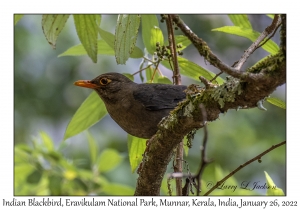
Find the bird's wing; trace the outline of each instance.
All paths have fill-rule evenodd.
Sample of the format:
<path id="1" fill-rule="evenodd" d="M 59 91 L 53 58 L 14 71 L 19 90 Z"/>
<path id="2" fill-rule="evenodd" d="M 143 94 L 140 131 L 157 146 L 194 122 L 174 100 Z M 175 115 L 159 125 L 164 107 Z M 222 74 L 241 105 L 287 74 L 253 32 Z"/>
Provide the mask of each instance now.
<path id="1" fill-rule="evenodd" d="M 140 102 L 144 105 L 146 109 L 151 110 L 172 109 L 174 109 L 178 103 L 186 98 L 186 96 L 185 92 L 182 92 L 188 87 L 181 85 L 175 85 L 153 84 L 140 84 L 137 89 L 133 91 L 133 93 L 134 99 Z"/>

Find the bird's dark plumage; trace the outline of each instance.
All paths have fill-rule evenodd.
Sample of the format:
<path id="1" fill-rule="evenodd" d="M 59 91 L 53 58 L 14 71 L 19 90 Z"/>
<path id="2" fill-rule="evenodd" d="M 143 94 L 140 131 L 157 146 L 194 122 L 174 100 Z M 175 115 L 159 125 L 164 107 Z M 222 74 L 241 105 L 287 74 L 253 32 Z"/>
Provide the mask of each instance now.
<path id="1" fill-rule="evenodd" d="M 75 82 L 75 85 L 94 89 L 104 102 L 108 112 L 115 122 L 129 134 L 142 138 L 149 138 L 156 133 L 158 128 L 157 125 L 161 120 L 164 117 L 168 115 L 170 111 L 174 109 L 178 103 L 186 98 L 186 95 L 184 91 L 187 87 L 182 85 L 152 84 L 138 84 L 133 82 L 122 74 L 116 73 L 107 73 L 98 76 L 92 80 L 82 80 Z"/>

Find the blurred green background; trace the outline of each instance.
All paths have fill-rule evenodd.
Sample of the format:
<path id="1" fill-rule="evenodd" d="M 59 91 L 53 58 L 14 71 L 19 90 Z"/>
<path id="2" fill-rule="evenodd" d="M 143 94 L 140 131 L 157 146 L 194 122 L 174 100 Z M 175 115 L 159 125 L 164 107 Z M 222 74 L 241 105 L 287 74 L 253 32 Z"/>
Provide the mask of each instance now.
<path id="1" fill-rule="evenodd" d="M 92 91 L 74 86 L 73 82 L 80 79 L 91 79 L 103 73 L 113 71 L 123 73 L 133 73 L 137 71 L 141 60 L 137 59 L 131 59 L 124 65 L 117 65 L 113 56 L 98 55 L 98 64 L 93 63 L 88 56 L 68 57 L 57 57 L 71 47 L 80 43 L 77 36 L 72 15 L 68 20 L 57 41 L 55 51 L 48 43 L 42 31 L 41 22 L 42 15 L 25 15 L 14 27 L 14 146 L 26 145 L 30 148 L 38 148 L 33 141 L 39 142 L 41 130 L 47 133 L 54 143 L 57 152 L 64 157 L 68 164 L 92 172 L 90 151 L 88 136 L 93 138 L 97 149 L 100 153 L 109 148 L 116 150 L 121 160 L 115 167 L 100 175 L 108 182 L 121 184 L 131 189 L 127 192 L 132 192 L 136 184 L 137 174 L 131 172 L 128 158 L 127 135 L 108 115 L 89 129 L 89 133 L 84 132 L 63 142 L 63 137 L 66 127 L 79 106 Z M 286 139 L 286 111 L 265 102 L 266 111 L 262 111 L 256 108 L 248 110 L 231 110 L 227 113 L 220 115 L 219 119 L 208 124 L 208 139 L 207 157 L 215 160 L 208 166 L 204 173 L 205 182 L 211 181 L 215 182 L 221 169 L 224 175 L 268 148 Z M 186 24 L 200 37 L 206 41 L 216 55 L 226 63 L 231 65 L 238 60 L 244 51 L 251 45 L 251 41 L 244 38 L 218 32 L 210 31 L 214 28 L 232 24 L 227 15 L 180 15 Z M 265 181 L 264 171 L 268 172 L 277 186 L 283 189 L 286 194 L 286 147 L 282 146 L 263 157 L 261 163 L 255 162 L 238 172 L 234 177 L 238 185 L 244 181 L 257 182 L 263 185 Z M 192 173 L 197 173 L 200 158 L 200 146 L 202 142 L 203 130 L 198 130 L 186 160 Z M 218 70 L 206 63 L 192 45 L 183 51 L 184 57 L 218 74 Z M 27 179 L 28 185 L 16 184 L 15 189 L 15 194 L 35 194 L 41 186 L 42 178 L 37 182 Z M 254 29 L 260 32 L 271 23 L 271 19 L 264 15 L 248 15 Z M 118 15 L 102 15 L 101 27 L 113 33 Z M 244 67 L 249 67 L 268 54 L 261 48 L 254 52 Z M 272 95 L 285 101 L 285 84 L 276 90 Z M 68 192 L 74 194 L 94 194 L 94 189 L 85 187 L 86 191 Z M 183 77 L 183 84 L 187 85 L 200 82 Z M 137 46 L 143 49 L 142 36 L 138 36 Z M 162 72 L 171 79 L 171 71 L 162 68 Z M 265 194 L 266 190 L 254 190 L 254 194 Z M 41 190 L 39 194 L 51 194 L 49 190 Z M 279 44 L 278 31 L 273 40 Z M 160 27 L 166 35 L 165 25 L 161 23 Z M 135 76 L 135 82 L 141 82 L 139 76 Z M 54 179 L 54 182 L 60 183 L 63 179 Z M 215 194 L 222 194 L 223 190 L 217 190 Z M 40 155 L 31 155 L 39 160 Z M 45 170 L 45 164 L 38 166 Z M 29 175 L 35 176 L 34 172 L 30 171 Z M 22 179 L 14 179 L 20 183 Z M 22 174 L 22 168 L 17 172 Z M 35 192 L 31 186 L 36 186 Z M 166 182 L 162 188 L 166 189 Z M 170 168 L 167 173 L 173 172 Z M 28 149 L 28 154 L 33 151 Z M 165 194 L 166 190 L 161 191 Z"/>

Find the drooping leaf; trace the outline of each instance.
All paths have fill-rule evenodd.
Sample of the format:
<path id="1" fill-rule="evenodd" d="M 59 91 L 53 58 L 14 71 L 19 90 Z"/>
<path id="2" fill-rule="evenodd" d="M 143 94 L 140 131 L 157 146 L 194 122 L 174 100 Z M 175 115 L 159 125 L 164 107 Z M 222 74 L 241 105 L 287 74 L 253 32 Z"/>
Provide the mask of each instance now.
<path id="1" fill-rule="evenodd" d="M 85 130 L 93 125 L 97 122 L 101 120 L 107 113 L 104 103 L 99 97 L 96 92 L 93 91 L 77 110 L 68 125 L 65 133 L 64 138 L 65 139 L 69 138 Z"/>
<path id="2" fill-rule="evenodd" d="M 213 78 L 215 75 L 215 74 L 194 63 L 182 57 L 178 57 L 178 60 L 180 71 L 181 74 L 191 78 L 197 81 L 199 81 L 199 76 L 202 76 L 209 80 Z M 171 69 L 169 63 L 170 62 L 164 61 L 161 63 L 166 67 L 170 69 Z M 221 77 L 217 77 L 216 82 L 217 80 L 218 84 L 222 84 L 224 82 L 222 78 Z"/>
<path id="3" fill-rule="evenodd" d="M 65 25 L 65 24 L 69 17 L 69 15 L 55 15 L 51 14 L 53 15 L 43 15 L 42 18 L 42 26 L 43 32 L 49 44 L 55 49 L 56 47 L 56 41 L 58 36 L 62 30 Z"/>
<path id="4" fill-rule="evenodd" d="M 115 36 L 111 33 L 104 30 L 99 27 L 98 30 L 99 33 L 102 39 L 113 49 L 114 49 L 114 44 Z M 133 51 L 130 55 L 131 58 L 139 58 L 143 57 L 143 53 L 142 50 L 135 46 Z"/>
<path id="5" fill-rule="evenodd" d="M 20 19 L 25 15 L 22 14 L 15 14 L 14 17 L 14 25 L 16 25 Z"/>
<path id="6" fill-rule="evenodd" d="M 230 19 L 235 26 L 240 26 L 238 27 L 252 29 L 252 26 L 249 20 L 247 15 L 241 14 L 239 15 L 235 14 L 231 14 L 233 15 L 228 15 Z"/>
<path id="7" fill-rule="evenodd" d="M 136 137 L 128 134 L 128 145 L 129 159 L 132 173 L 133 173 L 142 160 L 142 156 L 145 150 L 146 146 L 146 140 L 141 138 Z"/>
<path id="8" fill-rule="evenodd" d="M 286 103 L 283 101 L 277 98 L 273 97 L 270 97 L 266 99 L 268 102 L 280 108 L 285 109 L 286 109 Z"/>
<path id="9" fill-rule="evenodd" d="M 109 149 L 106 149 L 100 154 L 99 159 L 98 166 L 100 173 L 106 172 L 111 170 L 117 166 L 117 165 L 121 163 L 122 159 L 122 158 L 116 150 L 108 148 Z"/>
<path id="10" fill-rule="evenodd" d="M 139 27 L 140 23 L 140 15 L 119 15 L 118 17 L 115 35 L 115 42 L 114 47 L 116 55 L 116 60 L 118 64 L 125 64 L 125 63 L 128 59 L 130 55 L 133 51 L 135 47 Z"/>
<path id="11" fill-rule="evenodd" d="M 142 58 L 143 56 L 143 52 L 140 48 L 139 49 L 136 45 L 133 51 L 130 55 L 131 58 Z"/>
<path id="12" fill-rule="evenodd" d="M 78 56 L 87 55 L 87 53 L 82 44 L 79 44 L 68 49 L 64 52 L 62 54 L 58 55 L 58 57 L 67 56 Z M 109 55 L 115 55 L 113 48 L 112 48 L 103 40 L 98 40 L 98 54 Z M 132 58 L 138 58 L 142 57 L 142 53 L 140 49 L 136 47 L 134 51 L 130 56 Z"/>
<path id="13" fill-rule="evenodd" d="M 76 56 L 87 55 L 87 53 L 82 44 L 81 44 L 74 46 L 68 49 L 64 52 L 62 54 L 58 55 L 58 57 L 67 56 Z M 103 40 L 99 40 L 97 41 L 98 49 L 98 54 L 110 55 L 114 55 L 115 54 L 113 49 Z"/>
<path id="14" fill-rule="evenodd" d="M 225 27 L 215 28 L 217 29 L 212 29 L 212 31 L 218 31 L 227 33 L 243 37 L 250 39 L 253 43 L 260 35 L 260 33 L 251 29 L 247 29 L 236 26 L 223 26 Z M 272 40 L 271 39 L 261 47 L 263 48 L 263 49 L 272 54 L 276 54 L 279 50 L 279 46 Z"/>
<path id="15" fill-rule="evenodd" d="M 156 15 L 142 15 L 142 34 L 143 42 L 147 50 L 150 54 L 153 54 L 156 50 L 156 43 L 159 42 L 161 46 L 164 43 L 163 38 L 161 31 L 158 27 L 159 25 Z"/>
<path id="16" fill-rule="evenodd" d="M 102 29 L 103 28 L 98 27 L 98 31 L 102 39 L 113 49 L 114 49 L 114 44 L 115 36 L 111 33 Z"/>
<path id="17" fill-rule="evenodd" d="M 73 15 L 77 33 L 80 40 L 90 58 L 96 63 L 97 61 L 97 56 L 98 46 L 97 48 L 98 29 L 99 15 Z"/>
<path id="18" fill-rule="evenodd" d="M 267 187 L 267 190 L 266 195 L 271 196 L 283 196 L 285 195 L 282 189 L 277 187 L 271 178 L 266 171 L 264 171 L 266 179 L 268 189 Z"/>

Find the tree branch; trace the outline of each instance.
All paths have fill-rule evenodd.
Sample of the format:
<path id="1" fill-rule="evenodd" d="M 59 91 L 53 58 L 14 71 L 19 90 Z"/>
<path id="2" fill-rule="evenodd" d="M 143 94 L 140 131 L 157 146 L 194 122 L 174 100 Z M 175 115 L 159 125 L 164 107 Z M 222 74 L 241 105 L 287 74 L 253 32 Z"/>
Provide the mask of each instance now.
<path id="1" fill-rule="evenodd" d="M 226 112 L 229 109 L 236 109 L 242 107 L 252 108 L 257 106 L 257 102 L 268 96 L 279 86 L 286 82 L 286 76 L 285 37 L 285 17 L 282 18 L 281 37 L 281 47 L 279 53 L 273 56 L 270 56 L 252 68 L 243 73 L 230 67 L 223 63 L 211 52 L 206 43 L 197 37 L 180 21 L 179 17 L 175 15 L 173 19 L 177 24 L 179 28 L 184 27 L 186 32 L 193 41 L 192 42 L 201 54 L 213 65 L 234 77 L 228 77 L 226 82 L 219 86 L 215 85 L 208 85 L 203 88 L 193 88 L 193 86 L 187 89 L 187 99 L 183 101 L 165 118 L 158 125 L 159 129 L 152 139 L 145 152 L 143 160 L 140 166 L 135 195 L 159 195 L 161 183 L 168 164 L 175 148 L 181 141 L 191 130 L 198 129 L 203 127 L 203 119 L 201 111 L 200 104 L 204 105 L 207 117 L 207 121 L 213 121 L 218 119 L 220 113 Z"/>
<path id="2" fill-rule="evenodd" d="M 217 68 L 223 72 L 224 72 L 236 78 L 241 78 L 243 77 L 243 73 L 229 66 L 221 61 L 217 56 L 213 54 L 206 42 L 204 41 L 200 38 L 194 33 L 191 30 L 180 18 L 178 15 L 172 15 L 173 20 L 176 24 L 181 30 L 190 40 L 196 48 L 201 56 L 203 56 L 209 63 Z"/>

